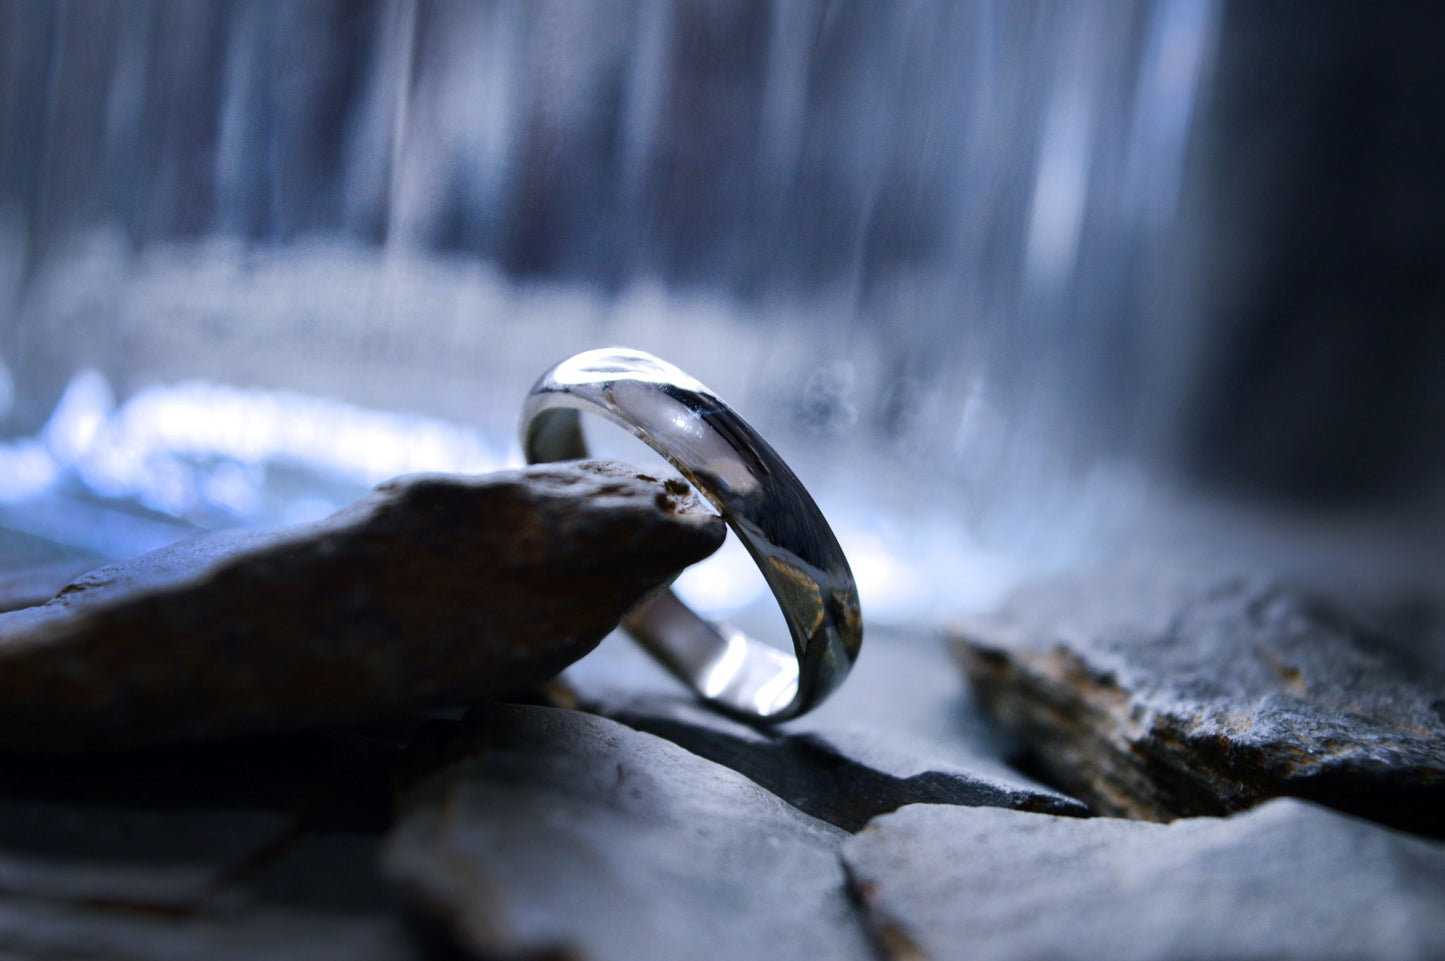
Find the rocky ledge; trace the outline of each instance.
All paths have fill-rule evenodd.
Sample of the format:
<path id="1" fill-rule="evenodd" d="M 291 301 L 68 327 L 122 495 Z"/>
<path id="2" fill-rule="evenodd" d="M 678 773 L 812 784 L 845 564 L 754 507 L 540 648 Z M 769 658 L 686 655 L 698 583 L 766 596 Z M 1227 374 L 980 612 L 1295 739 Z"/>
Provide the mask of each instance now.
<path id="1" fill-rule="evenodd" d="M 88 573 L 43 605 L 0 614 L 0 750 L 67 750 L 140 745 L 360 722 L 412 709 L 528 692 L 592 649 L 633 605 L 721 544 L 725 526 L 678 482 L 664 482 L 618 465 L 584 462 L 469 477 L 427 475 L 398 479 L 324 521 L 282 530 L 204 536 Z"/>
<path id="2" fill-rule="evenodd" d="M 996 619 L 970 624 L 957 634 L 957 651 L 985 710 L 1028 744 L 1049 778 L 1105 814 L 1156 821 L 1241 811 L 1275 796 L 1296 796 L 1427 835 L 1445 836 L 1445 684 L 1398 654 L 1397 647 L 1353 611 L 1274 581 L 1248 578 L 1193 582 L 1163 577 L 1135 579 L 1124 586 L 1097 572 L 1021 592 Z"/>
<path id="3" fill-rule="evenodd" d="M 951 640 L 872 624 L 854 676 L 818 711 L 773 729 L 755 729 L 704 710 L 626 638 L 615 635 L 539 691 L 535 686 L 594 644 L 630 604 L 718 543 L 723 527 L 670 485 L 610 467 L 571 464 L 474 479 L 404 479 L 319 526 L 184 545 L 85 577 L 45 606 L 0 617 L 0 827 L 0 956 L 255 959 L 741 958 L 944 959 L 1433 958 L 1444 938 L 1445 845 L 1280 792 L 1438 835 L 1440 686 L 1392 652 L 1402 637 L 1275 580 L 1137 577 L 1077 575 L 1024 591 L 995 618 Z M 973 692 L 954 666 L 957 654 L 971 667 Z M 475 699 L 472 708 L 406 709 Z M 1087 806 L 1040 781 L 1069 786 Z"/>

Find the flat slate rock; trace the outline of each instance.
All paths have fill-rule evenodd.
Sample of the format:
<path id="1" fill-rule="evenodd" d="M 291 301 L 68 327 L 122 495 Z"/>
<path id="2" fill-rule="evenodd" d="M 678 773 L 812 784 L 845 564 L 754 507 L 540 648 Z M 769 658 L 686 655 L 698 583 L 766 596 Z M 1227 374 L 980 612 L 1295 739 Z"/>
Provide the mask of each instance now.
<path id="1" fill-rule="evenodd" d="M 851 832 L 859 830 L 875 816 L 914 803 L 988 805 L 1063 815 L 1085 816 L 1087 807 L 1014 771 L 1004 762 L 1013 745 L 996 734 L 977 711 L 938 637 L 914 633 L 874 631 L 846 682 L 820 709 L 777 728 L 751 727 L 707 709 L 657 666 L 626 635 L 614 634 L 591 656 L 568 669 L 560 679 L 570 703 L 666 739 L 744 775 L 805 812 Z"/>
<path id="2" fill-rule="evenodd" d="M 0 575 L 0 613 L 41 605 L 47 602 L 79 576 L 96 567 L 99 561 L 86 564 L 66 563 L 53 563 Z"/>
<path id="3" fill-rule="evenodd" d="M 838 850 L 845 833 L 796 810 L 740 775 L 658 738 L 582 712 L 544 707 L 481 705 L 469 717 L 449 763 L 408 796 L 386 851 L 385 870 L 418 910 L 441 925 L 462 952 L 484 958 L 536 957 L 646 961 L 650 959 L 865 959 L 873 956 L 846 891 Z"/>
<path id="4" fill-rule="evenodd" d="M 1345 608 L 1268 580 L 1239 578 L 1206 582 L 1164 574 L 1131 578 L 1079 577 L 1025 590 L 996 619 L 963 627 L 956 646 L 982 704 L 1008 729 L 1027 741 L 1053 780 L 1103 813 L 1150 820 L 1231 813 L 1276 796 L 1297 796 L 1431 836 L 1445 836 L 1445 682 L 1398 659 L 1390 642 Z"/>
<path id="5" fill-rule="evenodd" d="M 1192 961 L 1203 958 L 1256 959 L 1438 959 L 1445 937 L 1445 847 L 1296 799 L 1278 799 L 1227 819 L 1180 819 L 1168 825 L 1105 818 L 1067 819 L 1001 810 L 918 805 L 884 816 L 844 846 L 844 860 L 875 937 L 887 957 L 906 961 L 1005 961 L 1011 959 Z"/>
<path id="6" fill-rule="evenodd" d="M 726 527 L 683 487 L 616 465 L 580 461 L 474 477 L 423 475 L 391 481 L 345 510 L 314 524 L 274 531 L 218 534 L 191 540 L 83 575 L 46 604 L 0 615 L 0 750 L 68 750 L 135 745 L 358 722 L 432 705 L 509 695 L 532 689 L 593 648 L 634 604 L 720 545 Z"/>

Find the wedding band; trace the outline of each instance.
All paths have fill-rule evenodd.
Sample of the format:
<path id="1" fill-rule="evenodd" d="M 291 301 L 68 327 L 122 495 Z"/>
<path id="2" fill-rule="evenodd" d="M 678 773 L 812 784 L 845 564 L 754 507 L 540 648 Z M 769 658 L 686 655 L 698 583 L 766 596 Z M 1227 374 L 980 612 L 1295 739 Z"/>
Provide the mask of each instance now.
<path id="1" fill-rule="evenodd" d="M 772 447 L 710 390 L 676 367 L 640 350 L 608 348 L 584 352 L 555 365 L 537 381 L 525 401 L 521 421 L 522 446 L 529 464 L 587 457 L 578 414 L 585 410 L 613 421 L 655 449 L 715 506 L 754 559 L 777 600 L 792 637 L 794 657 L 732 629 L 703 620 L 667 589 L 631 613 L 622 624 L 650 653 L 708 703 L 745 720 L 776 722 L 799 716 L 821 703 L 846 677 L 858 655 L 863 635 L 856 584 L 838 541 L 810 495 Z"/>

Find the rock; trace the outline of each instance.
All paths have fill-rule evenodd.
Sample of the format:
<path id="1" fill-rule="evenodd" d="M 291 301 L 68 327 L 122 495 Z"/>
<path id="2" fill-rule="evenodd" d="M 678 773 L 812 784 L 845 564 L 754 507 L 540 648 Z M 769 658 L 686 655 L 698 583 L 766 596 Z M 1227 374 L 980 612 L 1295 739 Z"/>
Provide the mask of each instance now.
<path id="1" fill-rule="evenodd" d="M 39 535 L 18 530 L 11 525 L 22 519 L 20 510 L 13 505 L 0 504 L 0 613 L 44 603 L 76 577 L 111 560 L 94 552 L 60 543 Z M 57 504 L 46 500 L 35 508 L 37 514 L 48 519 Z M 82 523 L 95 522 L 94 515 L 83 518 Z"/>
<path id="2" fill-rule="evenodd" d="M 859 831 L 876 816 L 915 803 L 996 806 L 1079 817 L 1088 815 L 1082 803 L 1010 772 L 995 773 L 997 762 L 961 767 L 925 750 L 865 732 L 797 733 L 760 730 L 727 719 L 682 699 L 640 699 L 603 706 L 603 713 L 635 729 L 656 734 L 692 752 L 738 772 L 804 812 L 850 832 Z"/>
<path id="3" fill-rule="evenodd" d="M 423 956 L 376 872 L 377 851 L 390 817 L 391 781 L 401 750 L 399 740 L 348 732 L 119 753 L 0 756 L 0 956 L 7 958 L 109 957 L 139 959 L 347 958 L 405 961 Z"/>
<path id="4" fill-rule="evenodd" d="M 1035 958 L 1169 961 L 1201 958 L 1320 959 L 1422 959 L 1438 957 L 1445 935 L 1445 847 L 1294 799 L 1279 799 L 1226 819 L 1184 819 L 1165 825 L 1110 819 L 1067 819 L 995 809 L 919 805 L 882 817 L 844 845 L 845 863 L 877 941 L 889 958 L 986 961 Z"/>
<path id="5" fill-rule="evenodd" d="M 541 707 L 481 705 L 469 717 L 454 760 L 407 798 L 385 854 L 385 870 L 421 912 L 437 921 L 464 952 L 481 957 L 548 957 L 646 961 L 650 959 L 871 958 L 871 952 L 847 895 L 837 849 L 845 833 L 801 813 L 741 776 L 655 737 L 579 711 Z"/>
<path id="6" fill-rule="evenodd" d="M 422 961 L 429 957 L 411 938 L 399 918 L 359 919 L 334 913 L 295 911 L 280 906 L 257 912 L 202 914 L 180 918 L 122 908 L 70 906 L 8 898 L 0 906 L 0 955 L 11 961 L 49 961 L 56 958 L 121 959 L 128 961 L 187 961 L 198 958 L 219 961 Z"/>
<path id="7" fill-rule="evenodd" d="M 659 736 L 740 773 L 809 814 L 849 831 L 858 831 L 875 816 L 914 803 L 988 805 L 1082 817 L 1088 810 L 1079 802 L 1030 780 L 1007 766 L 1003 759 L 1012 746 L 986 727 L 936 636 L 873 630 L 855 669 L 842 687 L 819 710 L 778 728 L 755 728 L 723 716 L 699 704 L 625 636 L 611 637 L 591 656 L 563 674 L 572 703 Z"/>
<path id="8" fill-rule="evenodd" d="M 536 686 L 594 647 L 632 605 L 720 545 L 725 527 L 692 496 L 626 468 L 594 462 L 543 466 L 479 477 L 417 476 L 390 482 L 350 507 L 316 524 L 276 531 L 229 533 L 195 539 L 87 574 L 43 605 L 0 615 L 0 748 L 46 750 L 124 746 L 356 722 L 430 705 L 515 694 Z"/>
<path id="9" fill-rule="evenodd" d="M 41 605 L 45 603 L 77 577 L 96 567 L 96 563 L 84 564 L 62 563 L 48 565 L 0 575 L 0 613 Z"/>
<path id="10" fill-rule="evenodd" d="M 1417 832 L 1445 836 L 1445 684 L 1397 660 L 1387 643 L 1347 610 L 1288 587 L 1259 578 L 1204 582 L 1162 575 L 1123 582 L 1098 576 L 1053 583 L 1022 593 L 997 620 L 970 625 L 959 638 L 958 652 L 982 702 L 1006 727 L 1026 740 L 1052 779 L 1105 814 L 1153 820 L 1232 813 L 1281 795 L 1301 797 Z"/>

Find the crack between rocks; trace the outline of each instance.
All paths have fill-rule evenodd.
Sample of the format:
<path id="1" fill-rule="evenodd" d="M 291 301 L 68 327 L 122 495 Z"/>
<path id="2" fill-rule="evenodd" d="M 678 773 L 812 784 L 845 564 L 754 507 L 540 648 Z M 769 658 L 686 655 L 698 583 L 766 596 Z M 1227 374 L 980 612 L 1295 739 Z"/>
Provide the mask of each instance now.
<path id="1" fill-rule="evenodd" d="M 928 771 L 904 778 L 884 773 L 845 756 L 807 734 L 772 736 L 768 745 L 757 745 L 738 737 L 681 722 L 624 712 L 608 715 L 631 728 L 663 738 L 692 753 L 737 772 L 800 811 L 856 835 L 874 818 L 912 803 L 926 803 L 973 807 L 1001 807 L 1035 813 L 1080 817 L 1089 815 L 1065 799 L 1032 798 L 1017 791 L 972 782 L 946 772 Z"/>
<path id="2" fill-rule="evenodd" d="M 929 956 L 904 931 L 898 924 L 882 920 L 873 906 L 874 893 L 872 887 L 858 878 L 845 859 L 840 856 L 839 860 L 844 876 L 845 891 L 849 903 L 853 905 L 858 921 L 876 958 L 880 961 L 929 961 Z"/>

